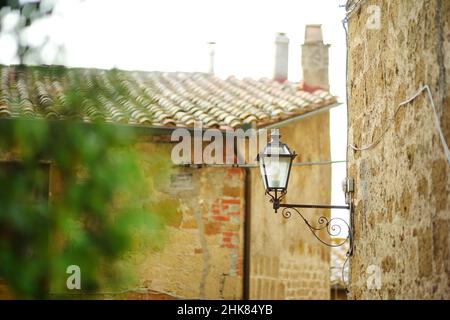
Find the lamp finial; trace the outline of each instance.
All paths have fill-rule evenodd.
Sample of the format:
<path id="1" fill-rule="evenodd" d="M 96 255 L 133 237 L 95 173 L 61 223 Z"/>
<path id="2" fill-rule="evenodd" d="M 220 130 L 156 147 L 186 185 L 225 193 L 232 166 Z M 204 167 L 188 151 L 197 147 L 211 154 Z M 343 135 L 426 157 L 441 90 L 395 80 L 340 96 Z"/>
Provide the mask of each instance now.
<path id="1" fill-rule="evenodd" d="M 276 142 L 274 143 L 279 143 L 281 136 L 278 129 L 273 129 L 271 132 L 271 141 L 269 142 L 273 143 Z"/>

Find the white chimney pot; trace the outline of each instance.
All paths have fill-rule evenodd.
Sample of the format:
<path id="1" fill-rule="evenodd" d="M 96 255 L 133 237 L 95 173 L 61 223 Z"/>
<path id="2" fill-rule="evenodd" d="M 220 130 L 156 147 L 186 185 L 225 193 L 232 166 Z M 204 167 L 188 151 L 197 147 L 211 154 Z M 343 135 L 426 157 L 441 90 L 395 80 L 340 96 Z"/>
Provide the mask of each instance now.
<path id="1" fill-rule="evenodd" d="M 286 81 L 288 78 L 288 67 L 289 45 L 289 39 L 285 33 L 278 33 L 275 40 L 275 59 L 274 74 L 273 78 L 277 81 L 282 82 Z"/>

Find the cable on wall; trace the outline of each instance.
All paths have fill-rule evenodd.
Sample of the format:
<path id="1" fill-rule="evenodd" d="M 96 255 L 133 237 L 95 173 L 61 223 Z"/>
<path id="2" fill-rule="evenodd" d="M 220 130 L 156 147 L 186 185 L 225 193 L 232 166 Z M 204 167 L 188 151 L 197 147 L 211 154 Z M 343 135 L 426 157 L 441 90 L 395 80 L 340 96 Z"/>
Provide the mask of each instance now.
<path id="1" fill-rule="evenodd" d="M 343 6 L 346 7 L 346 15 L 344 19 L 346 21 L 348 20 L 355 11 L 361 7 L 361 5 L 367 0 L 357 0 L 359 1 L 355 1 L 349 6 Z"/>
<path id="2" fill-rule="evenodd" d="M 425 85 L 417 91 L 413 96 L 399 104 L 396 109 L 388 124 L 385 128 L 380 136 L 372 143 L 366 146 L 361 147 L 357 147 L 351 143 L 347 146 L 355 151 L 362 151 L 370 149 L 374 147 L 380 143 L 389 129 L 391 128 L 392 124 L 395 119 L 398 112 L 402 107 L 410 103 L 425 91 L 426 91 L 428 96 L 431 103 L 433 114 L 434 115 L 433 120 L 436 129 L 439 135 L 440 141 L 443 147 L 445 156 L 450 166 L 450 151 L 447 143 L 446 142 L 437 112 L 431 91 L 428 85 Z"/>
<path id="3" fill-rule="evenodd" d="M 434 124 L 439 136 L 440 141 L 444 149 L 444 154 L 450 166 L 450 150 L 444 136 L 431 91 L 428 85 L 423 85 L 413 96 L 399 104 L 388 124 L 378 139 L 368 146 L 356 147 L 355 145 L 349 144 L 346 152 L 346 159 L 348 163 L 348 153 L 349 149 L 356 151 L 362 151 L 371 149 L 380 143 L 391 126 L 393 121 L 396 117 L 400 108 L 410 103 L 425 91 L 426 91 L 432 107 Z M 357 9 L 359 9 L 366 0 L 354 1 L 349 7 L 346 7 L 346 13 L 342 23 L 345 32 L 346 48 L 346 94 L 347 116 L 347 144 L 349 137 L 349 98 L 348 85 L 349 81 L 348 76 L 348 66 L 349 62 L 348 47 L 348 29 L 347 27 L 349 19 Z M 342 277 L 343 281 L 346 285 L 347 293 L 349 292 L 350 278 L 350 269 L 349 274 L 348 282 L 345 281 L 345 267 L 349 260 L 353 248 L 350 249 L 342 268 Z M 350 214 L 350 224 L 353 229 L 353 222 L 352 211 Z M 348 177 L 348 166 L 347 169 L 346 167 Z"/>
<path id="4" fill-rule="evenodd" d="M 186 167 L 196 169 L 213 167 L 211 168 L 259 168 L 259 165 L 257 164 L 246 163 L 242 164 L 235 163 L 231 164 L 209 164 L 203 163 L 201 164 L 179 164 L 174 167 Z M 327 161 L 323 161 L 301 162 L 293 162 L 291 167 L 314 166 L 327 165 L 331 165 L 343 163 L 348 162 L 345 160 L 329 160 Z"/>
<path id="5" fill-rule="evenodd" d="M 347 8 L 346 16 L 342 21 L 342 25 L 345 31 L 346 51 L 345 79 L 346 83 L 345 89 L 346 89 L 345 95 L 346 99 L 346 113 L 347 129 L 347 133 L 346 137 L 347 139 L 346 143 L 348 144 L 349 130 L 349 98 L 348 85 L 349 81 L 348 76 L 348 69 L 349 61 L 348 48 L 349 44 L 348 39 L 348 30 L 347 26 L 350 15 L 356 7 L 361 1 L 359 1 L 350 9 Z M 350 284 L 351 268 L 350 259 L 353 254 L 354 246 L 353 240 L 351 241 L 350 246 L 346 254 L 346 258 L 343 264 L 341 274 L 342 282 L 344 283 L 347 294 L 351 293 L 350 292 Z M 353 210 L 350 210 L 349 215 L 349 221 L 351 230 L 354 230 L 354 225 Z M 346 148 L 346 161 L 348 164 L 349 154 L 349 148 Z M 349 265 L 347 275 L 347 282 L 345 276 L 346 272 L 345 268 L 347 264 Z M 346 177 L 348 177 L 348 165 L 346 165 Z"/>

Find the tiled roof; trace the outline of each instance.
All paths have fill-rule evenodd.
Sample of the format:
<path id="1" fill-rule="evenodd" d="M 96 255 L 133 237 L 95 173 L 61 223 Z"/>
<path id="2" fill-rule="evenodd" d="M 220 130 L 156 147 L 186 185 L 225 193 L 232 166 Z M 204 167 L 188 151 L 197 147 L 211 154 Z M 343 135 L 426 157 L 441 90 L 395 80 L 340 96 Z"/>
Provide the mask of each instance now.
<path id="1" fill-rule="evenodd" d="M 245 124 L 253 124 L 261 126 L 279 121 L 336 103 L 338 99 L 322 89 L 310 92 L 300 90 L 298 84 L 288 82 L 282 83 L 267 79 L 256 80 L 247 78 L 241 80 L 231 76 L 224 80 L 213 75 L 202 73 L 169 73 L 69 68 L 54 66 L 25 67 L 17 66 L 0 66 L 0 117 L 18 117 L 52 119 L 62 119 L 73 118 L 86 122 L 100 121 L 150 126 L 181 127 L 192 127 L 195 121 L 201 121 L 204 127 L 216 127 L 222 129 L 239 127 Z"/>

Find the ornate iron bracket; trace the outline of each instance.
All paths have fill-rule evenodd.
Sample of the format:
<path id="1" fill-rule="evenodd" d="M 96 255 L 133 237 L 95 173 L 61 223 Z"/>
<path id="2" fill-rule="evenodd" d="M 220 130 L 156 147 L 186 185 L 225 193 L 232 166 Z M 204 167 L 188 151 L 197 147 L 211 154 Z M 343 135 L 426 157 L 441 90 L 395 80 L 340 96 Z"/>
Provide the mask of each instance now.
<path id="1" fill-rule="evenodd" d="M 353 216 L 352 197 L 354 190 L 354 179 L 346 177 L 343 182 L 342 186 L 345 196 L 345 201 L 346 205 L 332 205 L 310 204 L 282 204 L 281 201 L 286 194 L 286 189 L 278 190 L 266 190 L 266 194 L 270 196 L 275 214 L 282 207 L 282 215 L 285 219 L 289 219 L 292 215 L 291 211 L 294 210 L 300 217 L 317 240 L 329 247 L 339 247 L 343 245 L 348 241 L 349 245 L 345 261 L 342 267 L 342 277 L 343 283 L 346 283 L 344 275 L 345 273 L 345 267 L 350 258 L 353 254 Z M 315 209 L 342 209 L 349 210 L 350 216 L 350 224 L 343 219 L 339 218 L 329 218 L 322 216 L 318 218 L 318 226 L 313 226 L 302 214 L 298 208 Z M 328 242 L 320 237 L 318 233 L 323 230 L 330 236 L 335 237 L 339 236 L 343 232 L 341 225 L 342 225 L 346 227 L 347 231 L 347 237 L 342 240 L 338 243 L 334 243 Z M 336 223 L 338 221 L 342 222 L 340 224 Z"/>
<path id="2" fill-rule="evenodd" d="M 333 218 L 329 219 L 324 216 L 318 218 L 319 227 L 314 227 L 302 214 L 297 208 L 322 209 L 341 209 L 350 210 L 350 215 L 352 214 L 351 205 L 351 192 L 353 192 L 353 187 L 348 187 L 350 180 L 346 179 L 343 185 L 346 196 L 346 201 L 347 205 L 333 205 L 311 204 L 282 204 L 281 201 L 286 194 L 286 190 L 278 193 L 276 189 L 274 194 L 266 192 L 271 198 L 271 200 L 275 213 L 277 213 L 278 209 L 282 208 L 282 214 L 284 218 L 288 219 L 292 216 L 291 209 L 298 213 L 316 239 L 322 243 L 330 247 L 338 247 L 349 241 L 349 251 L 346 256 L 351 256 L 353 247 L 352 238 L 352 228 L 346 221 L 340 218 Z M 321 239 L 317 233 L 322 230 L 325 230 L 329 236 L 337 237 L 342 233 L 342 227 L 338 224 L 334 222 L 341 221 L 346 227 L 348 232 L 346 238 L 341 242 L 336 244 L 328 243 Z"/>
<path id="3" fill-rule="evenodd" d="M 302 214 L 297 208 L 314 208 L 337 209 L 346 209 L 350 210 L 350 215 L 352 214 L 351 205 L 343 206 L 319 205 L 297 204 L 299 205 L 287 204 L 280 204 L 279 201 L 273 201 L 275 212 L 280 208 L 283 208 L 281 213 L 284 218 L 288 219 L 292 217 L 291 209 L 295 211 L 305 223 L 308 228 L 317 240 L 329 247 L 339 247 L 343 245 L 348 241 L 349 245 L 345 260 L 342 267 L 342 273 L 341 275 L 343 283 L 346 283 L 345 276 L 345 267 L 349 259 L 353 253 L 353 235 L 351 226 L 344 220 L 340 218 L 333 218 L 329 219 L 323 215 L 318 218 L 318 226 L 314 227 Z M 319 237 L 318 232 L 322 230 L 325 230 L 329 236 L 339 236 L 343 230 L 342 229 L 341 225 L 337 224 L 336 221 L 340 221 L 347 229 L 347 237 L 342 240 L 338 243 L 329 243 Z M 348 294 L 348 282 L 346 290 Z"/>
<path id="4" fill-rule="evenodd" d="M 338 247 L 344 245 L 348 240 L 350 243 L 350 249 L 352 246 L 352 231 L 350 225 L 344 220 L 340 218 L 333 218 L 329 219 L 324 216 L 318 217 L 318 225 L 320 226 L 315 227 L 307 220 L 297 208 L 327 208 L 327 209 L 331 207 L 335 209 L 350 209 L 350 206 L 334 206 L 312 205 L 298 205 L 280 204 L 279 206 L 283 208 L 282 211 L 282 216 L 287 219 L 291 218 L 292 215 L 291 210 L 294 210 L 301 218 L 305 223 L 313 235 L 322 243 L 330 247 Z M 320 238 L 317 233 L 323 230 L 326 231 L 329 236 L 337 237 L 343 232 L 342 228 L 340 224 L 335 222 L 340 221 L 347 229 L 347 237 L 342 241 L 338 243 L 329 243 Z"/>

